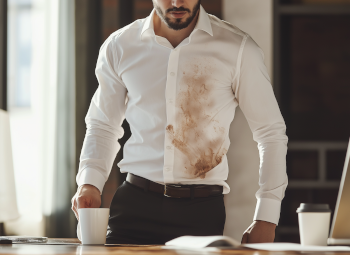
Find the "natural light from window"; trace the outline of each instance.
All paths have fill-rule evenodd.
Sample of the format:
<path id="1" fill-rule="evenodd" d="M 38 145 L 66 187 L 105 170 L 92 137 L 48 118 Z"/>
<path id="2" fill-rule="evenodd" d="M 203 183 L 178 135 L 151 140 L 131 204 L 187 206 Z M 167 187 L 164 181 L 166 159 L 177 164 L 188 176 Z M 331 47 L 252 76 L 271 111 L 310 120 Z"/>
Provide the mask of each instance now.
<path id="1" fill-rule="evenodd" d="M 50 81 L 51 77 L 50 52 L 54 46 L 51 32 L 56 29 L 56 25 L 52 20 L 52 6 L 51 1 L 41 0 L 8 0 L 8 109 L 10 117 L 16 188 L 18 207 L 21 218 L 9 224 L 9 235 L 13 229 L 17 229 L 15 234 L 30 235 L 44 235 L 43 216 L 48 207 L 45 201 L 50 201 L 50 189 L 46 189 L 45 185 L 51 184 L 50 174 L 53 165 L 55 125 L 54 121 L 55 109 L 55 87 Z"/>

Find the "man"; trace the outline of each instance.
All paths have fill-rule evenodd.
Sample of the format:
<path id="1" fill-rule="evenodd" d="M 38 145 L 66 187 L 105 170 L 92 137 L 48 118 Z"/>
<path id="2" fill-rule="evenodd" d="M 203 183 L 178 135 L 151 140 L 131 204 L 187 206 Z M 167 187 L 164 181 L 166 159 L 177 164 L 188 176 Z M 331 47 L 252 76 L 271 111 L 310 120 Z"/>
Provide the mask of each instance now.
<path id="1" fill-rule="evenodd" d="M 249 36 L 234 26 L 206 13 L 200 4 L 200 0 L 153 0 L 154 10 L 146 19 L 136 21 L 112 34 L 101 47 L 96 68 L 99 87 L 94 96 L 86 117 L 87 131 L 81 154 L 79 172 L 77 176 L 78 190 L 72 201 L 72 208 L 78 218 L 77 208 L 97 207 L 101 205 L 100 195 L 120 146 L 117 140 L 123 136 L 122 122 L 125 117 L 130 125 L 132 135 L 124 147 L 124 158 L 119 164 L 121 171 L 128 173 L 127 181 L 118 189 L 112 201 L 107 236 L 107 243 L 127 243 L 150 244 L 163 243 L 181 235 L 222 235 L 225 221 L 225 209 L 222 196 L 230 191 L 226 181 L 228 174 L 226 153 L 229 147 L 229 127 L 234 117 L 235 109 L 239 104 L 247 119 L 260 152 L 260 188 L 256 195 L 258 201 L 253 223 L 245 232 L 242 239 L 242 243 L 269 242 L 274 241 L 275 229 L 279 219 L 280 206 L 287 183 L 285 160 L 287 145 L 286 128 L 273 93 L 261 50 Z"/>

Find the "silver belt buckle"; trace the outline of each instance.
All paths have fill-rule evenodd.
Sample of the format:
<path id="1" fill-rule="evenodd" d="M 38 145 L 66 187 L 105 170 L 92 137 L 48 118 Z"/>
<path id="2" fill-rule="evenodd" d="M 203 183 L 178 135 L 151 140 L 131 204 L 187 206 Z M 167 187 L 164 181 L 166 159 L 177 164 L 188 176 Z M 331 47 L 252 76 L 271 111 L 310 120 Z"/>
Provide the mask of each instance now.
<path id="1" fill-rule="evenodd" d="M 172 187 L 179 188 L 183 187 L 181 185 L 167 184 L 169 185 L 165 184 L 164 185 L 164 196 L 169 197 L 173 197 L 167 194 L 167 187 Z M 178 198 L 177 196 L 176 198 Z"/>

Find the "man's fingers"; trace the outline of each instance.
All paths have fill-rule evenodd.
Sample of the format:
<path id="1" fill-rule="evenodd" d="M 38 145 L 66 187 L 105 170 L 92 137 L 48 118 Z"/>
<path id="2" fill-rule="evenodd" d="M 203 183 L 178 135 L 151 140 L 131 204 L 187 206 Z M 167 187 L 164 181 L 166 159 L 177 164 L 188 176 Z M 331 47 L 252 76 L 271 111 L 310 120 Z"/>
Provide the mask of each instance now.
<path id="1" fill-rule="evenodd" d="M 79 220 L 79 216 L 78 211 L 76 206 L 75 205 L 72 209 L 77 219 L 78 220 Z"/>
<path id="2" fill-rule="evenodd" d="M 72 201 L 72 205 L 71 209 L 72 209 L 77 219 L 79 220 L 78 210 L 77 209 L 77 205 L 75 197 L 73 197 Z"/>
<path id="3" fill-rule="evenodd" d="M 251 231 L 252 227 L 252 225 L 251 225 L 244 231 L 241 242 L 242 244 L 247 243 L 248 243 L 249 235 Z"/>
<path id="4" fill-rule="evenodd" d="M 72 209 L 75 215 L 75 216 L 79 222 L 79 217 L 78 212 L 75 207 L 74 209 Z"/>
<path id="5" fill-rule="evenodd" d="M 242 237 L 241 244 L 244 244 L 248 242 L 248 235 L 250 235 L 246 232 L 245 232 Z"/>
<path id="6" fill-rule="evenodd" d="M 77 219 L 79 220 L 79 216 L 78 209 L 81 208 L 99 208 L 101 204 L 101 199 L 99 190 L 95 187 L 91 185 L 83 185 L 78 188 L 78 189 L 75 195 L 74 196 L 71 200 L 72 205 L 71 209 L 72 209 Z"/>
<path id="7" fill-rule="evenodd" d="M 77 208 L 88 208 L 92 207 L 90 205 L 90 203 L 88 203 L 87 198 L 83 196 L 78 196 L 76 200 L 77 200 Z"/>

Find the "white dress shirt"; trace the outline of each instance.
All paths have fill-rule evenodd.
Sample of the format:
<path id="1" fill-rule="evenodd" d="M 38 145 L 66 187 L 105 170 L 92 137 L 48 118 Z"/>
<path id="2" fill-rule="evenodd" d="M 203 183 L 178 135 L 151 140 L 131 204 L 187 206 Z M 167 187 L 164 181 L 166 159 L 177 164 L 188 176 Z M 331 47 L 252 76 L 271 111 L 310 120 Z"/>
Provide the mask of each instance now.
<path id="1" fill-rule="evenodd" d="M 155 35 L 153 24 L 154 9 L 148 18 L 139 20 L 111 34 L 101 47 L 95 72 L 100 86 L 94 95 L 86 118 L 87 130 L 81 154 L 77 181 L 78 185 L 89 184 L 96 186 L 101 192 L 110 172 L 114 159 L 120 147 L 118 141 L 123 135 L 122 123 L 125 117 L 130 125 L 132 135 L 124 147 L 124 157 L 118 164 L 122 172 L 128 172 L 162 184 L 200 184 L 223 185 L 225 194 L 229 192 L 229 187 L 226 182 L 229 170 L 226 153 L 230 146 L 229 133 L 230 125 L 234 117 L 236 106 L 240 106 L 249 124 L 260 153 L 260 188 L 256 194 L 258 200 L 254 220 L 262 220 L 278 224 L 281 203 L 287 185 L 286 164 L 285 159 L 287 148 L 286 128 L 273 92 L 262 51 L 249 35 L 230 24 L 206 13 L 201 6 L 198 21 L 191 35 L 174 48 L 167 39 Z"/>

